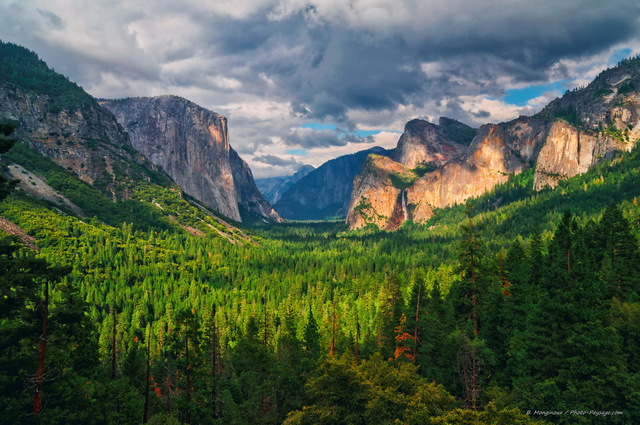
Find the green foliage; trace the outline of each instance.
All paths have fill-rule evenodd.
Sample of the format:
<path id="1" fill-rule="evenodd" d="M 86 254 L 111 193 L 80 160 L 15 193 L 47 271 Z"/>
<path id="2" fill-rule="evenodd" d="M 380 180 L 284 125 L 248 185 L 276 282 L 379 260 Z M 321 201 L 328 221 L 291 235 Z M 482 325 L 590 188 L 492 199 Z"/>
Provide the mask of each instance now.
<path id="1" fill-rule="evenodd" d="M 16 141 L 15 139 L 11 137 L 18 123 L 11 121 L 0 121 L 0 154 L 4 154 L 13 147 Z M 5 168 L 0 165 L 0 201 L 6 197 L 16 184 L 17 182 L 8 180 L 1 172 L 3 172 Z"/>
<path id="2" fill-rule="evenodd" d="M 389 178 L 394 188 L 401 190 L 404 190 L 410 187 L 415 181 L 419 176 L 412 171 L 411 172 L 393 173 L 389 174 Z"/>
<path id="3" fill-rule="evenodd" d="M 391 423 L 420 424 L 455 407 L 455 400 L 441 388 L 433 384 L 429 384 L 415 373 L 415 367 L 406 363 L 400 365 L 396 368 L 393 364 L 382 359 L 381 355 L 375 355 L 357 367 L 352 356 L 343 356 L 337 359 L 327 358 L 320 366 L 317 377 L 310 379 L 307 385 L 307 391 L 312 404 L 290 414 L 284 423 L 289 425 L 298 424 L 386 424 Z"/>
<path id="4" fill-rule="evenodd" d="M 441 129 L 447 139 L 463 145 L 469 145 L 475 136 L 477 132 L 476 130 L 461 123 L 455 122 L 455 125 L 441 125 Z"/>
<path id="5" fill-rule="evenodd" d="M 604 134 L 618 141 L 623 142 L 629 142 L 629 129 L 619 129 L 613 124 L 612 124 L 604 130 Z"/>
<path id="6" fill-rule="evenodd" d="M 619 87 L 618 88 L 618 94 L 623 95 L 624 95 L 635 92 L 636 90 L 635 84 L 633 80 L 630 79 L 630 80 L 626 82 Z"/>
<path id="7" fill-rule="evenodd" d="M 438 167 L 432 164 L 422 162 L 415 168 L 411 171 L 417 176 L 417 178 L 423 177 L 426 174 L 435 171 Z"/>

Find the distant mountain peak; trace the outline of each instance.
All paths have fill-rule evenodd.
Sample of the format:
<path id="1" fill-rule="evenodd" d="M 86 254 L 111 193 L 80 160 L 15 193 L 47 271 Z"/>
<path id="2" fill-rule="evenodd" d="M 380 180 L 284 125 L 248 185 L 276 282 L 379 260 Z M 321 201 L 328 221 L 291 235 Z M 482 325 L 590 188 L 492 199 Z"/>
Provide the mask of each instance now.
<path id="1" fill-rule="evenodd" d="M 332 159 L 309 173 L 291 186 L 273 206 L 284 219 L 306 220 L 310 219 L 345 218 L 355 176 L 359 173 L 366 159 L 369 154 L 391 155 L 391 151 L 376 146 L 366 150 Z"/>

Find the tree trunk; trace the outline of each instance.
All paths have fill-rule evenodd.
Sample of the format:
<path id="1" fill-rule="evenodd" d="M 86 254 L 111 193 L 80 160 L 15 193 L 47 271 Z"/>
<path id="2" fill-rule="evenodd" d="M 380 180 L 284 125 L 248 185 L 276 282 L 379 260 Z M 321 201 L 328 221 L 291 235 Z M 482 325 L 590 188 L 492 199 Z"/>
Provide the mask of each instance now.
<path id="1" fill-rule="evenodd" d="M 146 362 L 145 397 L 143 419 L 142 423 L 147 423 L 149 414 L 149 401 L 150 379 L 150 349 L 151 331 L 149 330 L 147 337 L 147 357 Z"/>
<path id="2" fill-rule="evenodd" d="M 416 309 L 414 327 L 414 333 L 413 338 L 414 344 L 412 356 L 412 361 L 415 365 L 417 361 L 418 334 L 419 309 L 420 308 L 421 292 L 422 286 L 418 286 L 418 296 L 417 298 Z"/>
<path id="3" fill-rule="evenodd" d="M 45 280 L 45 294 L 43 308 L 43 315 L 42 332 L 39 343 L 39 357 L 38 366 L 35 383 L 35 390 L 33 410 L 33 414 L 36 415 L 40 413 L 42 405 L 41 404 L 41 396 L 44 379 L 44 372 L 46 353 L 47 332 L 49 308 L 49 282 Z"/>
<path id="4" fill-rule="evenodd" d="M 356 323 L 355 344 L 355 363 L 357 367 L 359 364 L 359 347 L 360 329 L 359 318 L 357 310 L 356 311 Z"/>
<path id="5" fill-rule="evenodd" d="M 187 327 L 185 337 L 186 363 L 186 400 L 187 404 L 185 424 L 191 424 L 191 376 L 190 372 L 191 366 L 190 362 L 189 341 L 189 329 L 187 324 Z"/>
<path id="6" fill-rule="evenodd" d="M 112 311 L 113 320 L 112 335 L 112 339 L 111 343 L 112 347 L 112 354 L 111 375 L 111 379 L 114 380 L 116 379 L 117 368 L 116 361 L 116 354 L 117 332 L 117 315 L 115 306 L 114 304 Z"/>

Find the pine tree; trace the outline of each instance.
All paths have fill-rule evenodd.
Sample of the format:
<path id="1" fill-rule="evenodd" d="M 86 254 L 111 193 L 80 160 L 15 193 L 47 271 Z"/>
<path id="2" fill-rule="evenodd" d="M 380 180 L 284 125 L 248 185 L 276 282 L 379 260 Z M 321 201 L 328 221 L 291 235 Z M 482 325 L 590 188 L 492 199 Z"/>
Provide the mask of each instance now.
<path id="1" fill-rule="evenodd" d="M 640 256 L 638 252 L 638 243 L 632 231 L 628 221 L 623 215 L 619 205 L 612 203 L 606 209 L 598 226 L 594 226 L 596 230 L 594 236 L 597 243 L 592 249 L 596 255 L 596 261 L 600 261 L 600 276 L 609 289 L 609 296 L 618 298 L 623 301 L 630 301 L 635 302 L 640 300 L 640 274 L 637 266 L 640 260 Z"/>
<path id="2" fill-rule="evenodd" d="M 473 220 L 470 216 L 468 224 L 462 227 L 463 236 L 459 250 L 460 272 L 463 280 L 453 285 L 448 296 L 448 301 L 453 307 L 454 316 L 458 324 L 458 329 L 455 335 L 455 339 L 459 345 L 458 364 L 465 402 L 467 407 L 476 411 L 481 402 L 483 379 L 482 370 L 485 365 L 486 350 L 484 342 L 480 338 L 482 324 L 482 310 L 486 307 L 490 290 L 489 286 L 490 278 L 483 249 L 482 241 L 475 228 Z"/>
<path id="3" fill-rule="evenodd" d="M 304 331 L 304 348 L 306 352 L 308 357 L 314 361 L 317 361 L 320 356 L 320 338 L 317 324 L 312 311 L 311 307 L 309 308 L 306 325 Z"/>

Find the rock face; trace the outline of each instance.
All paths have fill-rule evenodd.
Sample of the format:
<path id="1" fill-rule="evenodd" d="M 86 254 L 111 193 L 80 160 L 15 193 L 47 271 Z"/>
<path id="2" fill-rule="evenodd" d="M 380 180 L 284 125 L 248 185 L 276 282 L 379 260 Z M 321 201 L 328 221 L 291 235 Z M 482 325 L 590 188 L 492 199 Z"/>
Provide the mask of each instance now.
<path id="1" fill-rule="evenodd" d="M 310 165 L 304 165 L 295 173 L 291 176 L 286 176 L 256 179 L 255 182 L 260 191 L 269 203 L 274 204 L 280 199 L 283 193 L 287 191 L 290 187 L 316 168 Z"/>
<path id="2" fill-rule="evenodd" d="M 429 219 L 434 208 L 443 208 L 480 195 L 507 180 L 509 176 L 535 166 L 534 189 L 539 190 L 546 186 L 555 187 L 560 179 L 571 177 L 586 171 L 594 164 L 619 152 L 631 150 L 640 137 L 640 59 L 633 59 L 602 73 L 588 87 L 568 93 L 550 104 L 535 117 L 522 117 L 506 123 L 482 126 L 468 146 L 458 153 L 454 153 L 447 159 L 439 156 L 448 149 L 430 147 L 451 141 L 434 124 L 408 123 L 391 162 L 373 157 L 355 180 L 347 218 L 348 225 L 351 229 L 372 225 L 387 229 L 394 229 L 406 219 L 421 221 Z M 420 177 L 412 178 L 410 174 L 420 161 L 437 166 Z M 417 142 L 416 134 L 421 134 L 426 143 Z"/>
<path id="3" fill-rule="evenodd" d="M 349 155 L 342 156 L 327 162 L 301 179 L 286 191 L 274 207 L 281 217 L 288 219 L 305 220 L 318 220 L 337 217 L 342 218 L 346 216 L 355 176 L 360 172 L 367 157 L 371 153 L 382 155 L 391 155 L 390 151 L 379 147 L 375 147 L 368 150 L 359 152 Z"/>
<path id="4" fill-rule="evenodd" d="M 417 118 L 408 122 L 396 148 L 390 158 L 371 155 L 367 160 L 360 174 L 355 178 L 348 210 L 347 222 L 350 228 L 357 228 L 372 224 L 384 229 L 391 230 L 396 228 L 405 221 L 416 216 L 415 205 L 410 205 L 411 187 L 421 176 L 431 174 L 437 169 L 461 156 L 476 133 L 476 130 L 454 120 L 442 118 L 438 126 Z"/>
<path id="5" fill-rule="evenodd" d="M 226 117 L 205 109 L 185 99 L 175 96 L 158 96 L 160 97 L 101 101 L 102 106 L 113 113 L 118 121 L 128 133 L 133 147 L 166 172 L 187 193 L 222 214 L 237 221 L 242 221 L 241 210 L 271 219 L 280 219 L 275 212 L 258 191 L 248 166 L 229 145 Z"/>
<path id="6" fill-rule="evenodd" d="M 412 169 L 422 165 L 437 167 L 441 166 L 452 158 L 460 155 L 475 136 L 476 130 L 456 121 L 446 118 L 441 118 L 438 126 L 423 120 L 415 119 L 407 123 L 393 155 L 393 159 L 408 168 Z M 455 129 L 460 130 L 456 138 Z"/>
<path id="7" fill-rule="evenodd" d="M 406 167 L 392 159 L 374 154 L 370 154 L 367 158 L 362 172 L 357 175 L 354 181 L 354 190 L 347 218 L 348 225 L 352 228 L 362 227 L 372 223 L 384 229 L 392 229 L 408 218 L 408 213 L 404 208 L 406 204 L 406 190 L 394 184 L 393 177 L 407 172 Z"/>
<path id="8" fill-rule="evenodd" d="M 74 173 L 82 180 L 97 187 L 113 198 L 123 196 L 119 182 L 124 177 L 148 179 L 153 178 L 147 172 L 156 168 L 132 148 L 128 138 L 111 113 L 103 109 L 89 95 L 81 104 L 73 105 L 63 109 L 52 108 L 52 97 L 33 90 L 26 90 L 12 83 L 4 82 L 0 80 L 0 118 L 8 118 L 19 122 L 15 135 L 32 149 L 47 157 L 66 169 Z"/>
<path id="9" fill-rule="evenodd" d="M 253 215 L 257 215 L 260 218 L 279 222 L 281 219 L 268 201 L 266 201 L 256 185 L 251 171 L 247 163 L 231 148 L 229 154 L 232 174 L 238 199 L 238 207 L 243 218 L 249 218 Z"/>

